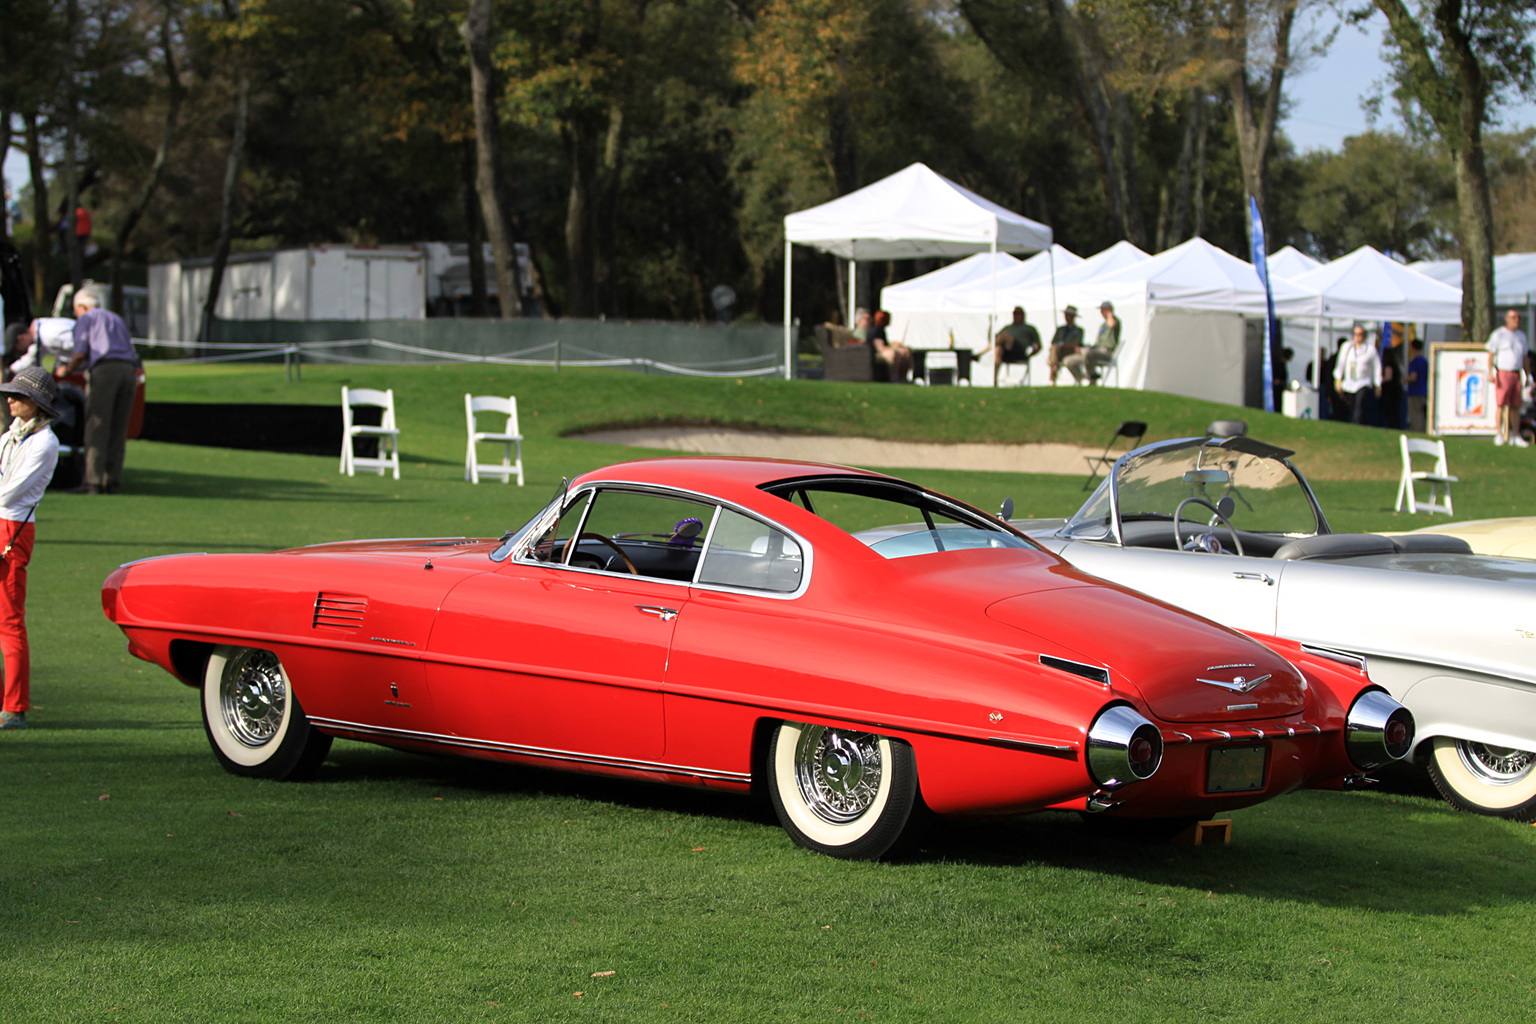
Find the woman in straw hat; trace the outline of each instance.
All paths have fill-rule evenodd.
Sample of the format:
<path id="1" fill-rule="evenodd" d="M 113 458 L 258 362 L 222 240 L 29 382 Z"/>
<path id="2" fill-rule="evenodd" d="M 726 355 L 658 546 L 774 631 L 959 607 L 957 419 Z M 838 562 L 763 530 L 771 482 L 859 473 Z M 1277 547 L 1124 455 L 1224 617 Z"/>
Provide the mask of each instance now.
<path id="1" fill-rule="evenodd" d="M 12 419 L 9 429 L 0 436 L 0 568 L 0 654 L 4 660 L 3 708 L 0 712 L 0 730 L 27 728 L 26 715 L 29 705 L 30 663 L 25 618 L 26 568 L 32 552 L 35 528 L 31 520 L 54 472 L 60 443 L 48 424 L 56 417 L 57 384 L 52 375 L 40 367 L 21 368 L 14 379 L 0 386 L 0 393 L 5 395 Z"/>

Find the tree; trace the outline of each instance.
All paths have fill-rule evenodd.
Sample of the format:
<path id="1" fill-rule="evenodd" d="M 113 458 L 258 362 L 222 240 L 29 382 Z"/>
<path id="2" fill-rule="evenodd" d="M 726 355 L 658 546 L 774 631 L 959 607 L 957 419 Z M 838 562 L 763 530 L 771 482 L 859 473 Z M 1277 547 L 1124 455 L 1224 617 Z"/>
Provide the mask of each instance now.
<path id="1" fill-rule="evenodd" d="M 1375 0 L 1375 6 L 1386 16 L 1389 27 L 1388 40 L 1401 59 L 1395 64 L 1395 94 L 1410 124 L 1422 133 L 1432 132 L 1449 151 L 1455 174 L 1458 231 L 1462 269 L 1462 338 L 1485 338 L 1494 326 L 1493 219 L 1483 134 L 1491 104 L 1512 90 L 1531 91 L 1533 50 L 1528 38 L 1536 8 L 1529 0 L 1421 0 L 1412 11 L 1403 0 Z"/>
<path id="2" fill-rule="evenodd" d="M 1304 249 L 1331 260 L 1366 244 L 1408 260 L 1435 258 L 1454 245 L 1454 188 L 1449 160 L 1439 147 L 1425 146 L 1399 134 L 1372 131 L 1347 138 L 1339 152 L 1315 151 L 1299 160 L 1302 181 L 1296 217 Z"/>
<path id="3" fill-rule="evenodd" d="M 514 252 L 510 224 L 505 214 L 501 186 L 499 123 L 491 57 L 492 29 L 492 0 L 472 0 L 461 29 L 469 57 L 476 137 L 476 186 L 485 225 L 491 241 L 502 317 L 516 316 L 523 291 Z"/>

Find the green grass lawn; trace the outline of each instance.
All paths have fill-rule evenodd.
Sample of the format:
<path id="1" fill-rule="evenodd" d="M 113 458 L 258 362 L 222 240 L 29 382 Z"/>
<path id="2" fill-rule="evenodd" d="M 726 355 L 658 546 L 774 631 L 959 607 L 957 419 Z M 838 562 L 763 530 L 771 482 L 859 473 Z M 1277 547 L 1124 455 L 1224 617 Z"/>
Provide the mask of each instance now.
<path id="1" fill-rule="evenodd" d="M 1000 392 L 496 369 L 306 368 L 303 383 L 285 384 L 280 367 L 150 368 L 153 399 L 335 403 L 341 382 L 396 388 L 404 436 L 403 480 L 338 477 L 335 459 L 132 442 L 124 492 L 112 498 L 50 494 L 41 509 L 30 587 L 36 729 L 0 735 L 0 1021 L 920 1021 L 1496 1021 L 1536 1012 L 1536 941 L 1532 934 L 1536 829 L 1452 812 L 1406 771 L 1371 793 L 1298 793 L 1237 814 L 1231 847 L 1138 846 L 1089 832 L 1072 814 L 946 824 L 911 858 L 895 864 L 845 864 L 794 848 L 765 807 L 740 798 L 425 757 L 340 741 L 315 782 L 287 785 L 240 779 L 220 771 L 201 732 L 195 692 L 131 656 L 99 609 L 100 580 L 121 561 L 176 550 L 256 550 L 358 536 L 498 534 L 541 506 L 562 476 L 629 456 L 628 450 L 563 437 L 598 424 L 710 423 L 931 440 L 1102 442 L 1121 418 L 1148 419 L 1151 437 L 1196 433 L 1211 419 L 1239 415 L 1264 439 L 1297 447 L 1339 529 L 1406 528 L 1430 522 L 1390 512 L 1397 473 L 1395 435 L 1342 425 L 1305 423 L 1166 396 L 1067 388 Z M 462 483 L 462 393 L 517 393 L 530 475 L 528 487 Z M 1458 439 L 1450 447 L 1460 517 L 1521 514 L 1532 508 L 1531 454 Z M 1024 515 L 1065 515 L 1081 500 L 1080 478 L 917 471 L 905 474 L 990 508 L 1012 493 Z"/>

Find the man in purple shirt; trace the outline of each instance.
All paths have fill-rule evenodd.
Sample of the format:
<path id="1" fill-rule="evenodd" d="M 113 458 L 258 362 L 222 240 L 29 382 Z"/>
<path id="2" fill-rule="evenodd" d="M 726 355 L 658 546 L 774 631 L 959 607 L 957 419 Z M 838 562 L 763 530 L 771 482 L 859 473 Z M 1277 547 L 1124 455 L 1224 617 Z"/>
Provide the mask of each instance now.
<path id="1" fill-rule="evenodd" d="M 57 377 L 66 377 L 83 365 L 88 367 L 84 438 L 86 461 L 84 482 L 76 490 L 81 493 L 114 493 L 120 488 L 128 425 L 134 401 L 139 361 L 125 322 L 117 314 L 100 307 L 96 292 L 84 287 L 74 297 L 74 308 L 77 318 L 74 329 L 74 348 L 69 362 L 56 368 Z"/>

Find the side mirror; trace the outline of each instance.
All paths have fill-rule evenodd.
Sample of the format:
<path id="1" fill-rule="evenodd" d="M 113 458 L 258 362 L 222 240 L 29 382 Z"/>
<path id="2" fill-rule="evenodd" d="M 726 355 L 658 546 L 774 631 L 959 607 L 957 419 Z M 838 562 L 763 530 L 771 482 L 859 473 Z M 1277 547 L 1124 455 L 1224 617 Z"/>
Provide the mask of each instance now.
<path id="1" fill-rule="evenodd" d="M 1231 495 L 1223 495 L 1216 504 L 1217 511 L 1224 518 L 1229 519 L 1235 511 L 1236 505 L 1235 501 Z"/>
<path id="2" fill-rule="evenodd" d="M 998 518 L 1006 522 L 1011 520 L 1015 506 L 1014 500 L 1010 497 L 1004 499 L 999 513 Z"/>

